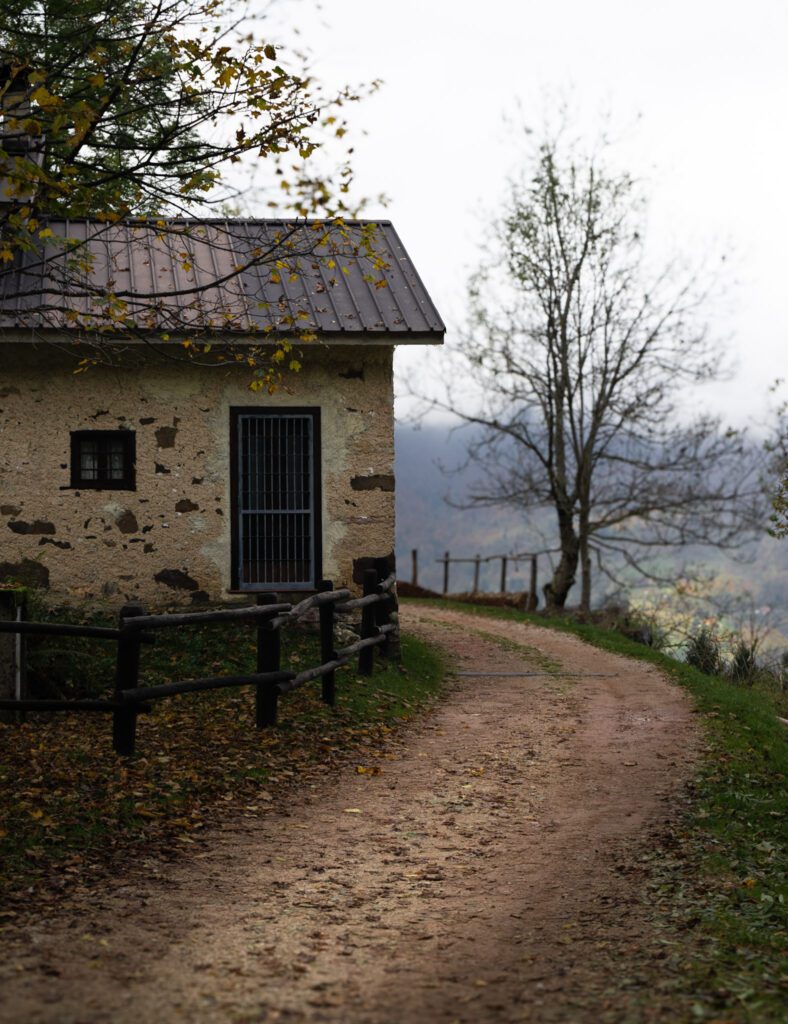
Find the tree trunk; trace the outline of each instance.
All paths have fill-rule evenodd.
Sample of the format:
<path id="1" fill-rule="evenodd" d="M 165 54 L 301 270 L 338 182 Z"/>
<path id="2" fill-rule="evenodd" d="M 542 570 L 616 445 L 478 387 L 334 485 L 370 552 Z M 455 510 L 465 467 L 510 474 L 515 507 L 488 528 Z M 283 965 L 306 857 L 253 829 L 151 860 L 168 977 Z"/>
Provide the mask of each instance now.
<path id="1" fill-rule="evenodd" d="M 581 599 L 580 610 L 585 613 L 590 612 L 591 602 L 591 561 L 588 546 L 588 540 L 587 536 L 582 536 L 579 544 L 581 569 Z"/>
<path id="2" fill-rule="evenodd" d="M 581 568 L 581 595 L 580 610 L 584 613 L 590 612 L 591 602 L 591 561 L 589 549 L 589 509 L 585 504 L 581 509 L 579 521 L 579 552 Z"/>
<path id="3" fill-rule="evenodd" d="M 576 574 L 579 557 L 579 542 L 574 526 L 571 514 L 559 512 L 559 532 L 561 544 L 561 557 L 551 579 L 543 588 L 545 603 L 547 611 L 562 609 L 565 605 L 569 592 L 576 581 Z"/>

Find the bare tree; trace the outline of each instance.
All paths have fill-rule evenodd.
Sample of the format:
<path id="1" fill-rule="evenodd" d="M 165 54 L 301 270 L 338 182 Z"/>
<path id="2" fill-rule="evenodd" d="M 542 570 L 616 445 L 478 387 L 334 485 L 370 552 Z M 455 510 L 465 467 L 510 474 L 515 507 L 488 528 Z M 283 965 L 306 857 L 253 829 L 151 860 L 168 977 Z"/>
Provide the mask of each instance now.
<path id="1" fill-rule="evenodd" d="M 581 608 L 590 606 L 592 558 L 608 574 L 623 563 L 645 574 L 653 574 L 650 556 L 669 548 L 709 544 L 726 549 L 740 546 L 763 516 L 751 451 L 744 436 L 707 415 L 689 416 L 682 389 L 716 379 L 721 355 L 698 318 L 703 297 L 695 276 L 683 280 L 675 264 L 649 275 L 645 265 L 642 232 L 642 201 L 632 177 L 607 170 L 597 154 L 588 156 L 554 135 L 539 145 L 531 165 L 511 186 L 505 211 L 495 225 L 490 257 L 470 281 L 470 318 L 460 344 L 460 356 L 482 391 L 481 405 L 473 410 L 454 396 L 446 403 L 465 423 L 480 426 L 469 446 L 469 457 L 483 468 L 482 485 L 475 487 L 468 500 L 475 505 L 513 505 L 525 511 L 547 507 L 554 510 L 561 553 L 544 593 L 548 607 L 563 607 L 580 568 L 582 583 Z"/>

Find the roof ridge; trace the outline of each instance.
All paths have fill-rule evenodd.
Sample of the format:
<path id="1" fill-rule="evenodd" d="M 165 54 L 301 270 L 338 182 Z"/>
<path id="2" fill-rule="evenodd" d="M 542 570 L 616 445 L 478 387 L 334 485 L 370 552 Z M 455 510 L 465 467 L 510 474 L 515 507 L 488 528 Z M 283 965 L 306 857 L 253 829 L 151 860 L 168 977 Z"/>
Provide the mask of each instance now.
<path id="1" fill-rule="evenodd" d="M 135 217 L 112 220 L 90 217 L 50 217 L 40 218 L 48 224 L 59 223 L 93 223 L 111 227 L 121 225 L 146 224 L 157 225 L 160 221 L 169 224 L 183 223 L 204 224 L 302 224 L 306 226 L 314 224 L 332 224 L 341 220 L 344 225 L 362 225 L 373 224 L 383 226 L 394 226 L 389 218 L 356 218 L 352 219 L 338 218 L 236 217 Z"/>

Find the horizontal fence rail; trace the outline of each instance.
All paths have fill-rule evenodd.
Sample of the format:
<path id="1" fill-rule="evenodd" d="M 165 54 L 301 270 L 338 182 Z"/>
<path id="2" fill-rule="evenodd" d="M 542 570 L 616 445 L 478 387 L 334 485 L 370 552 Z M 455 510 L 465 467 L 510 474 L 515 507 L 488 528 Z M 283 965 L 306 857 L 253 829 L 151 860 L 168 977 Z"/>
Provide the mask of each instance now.
<path id="1" fill-rule="evenodd" d="M 217 622 L 242 621 L 255 620 L 272 617 L 281 612 L 288 611 L 293 607 L 289 604 L 272 605 L 216 610 L 204 612 L 176 613 L 156 615 L 143 615 L 136 617 L 121 619 L 122 627 L 129 629 L 137 629 L 152 628 L 156 629 L 171 628 Z"/>
<path id="2" fill-rule="evenodd" d="M 278 698 L 315 679 L 322 679 L 322 700 L 333 707 L 336 699 L 335 672 L 358 656 L 358 674 L 367 675 L 373 672 L 375 648 L 388 655 L 391 637 L 398 632 L 394 573 L 381 580 L 375 568 L 363 573 L 363 597 L 353 599 L 348 589 L 334 590 L 331 581 L 322 581 L 317 591 L 295 605 L 279 601 L 274 594 L 259 594 L 256 606 L 181 613 L 147 614 L 141 605 L 125 605 L 120 613 L 118 628 L 21 621 L 0 621 L 0 632 L 34 635 L 50 635 L 114 641 L 118 645 L 113 699 L 98 700 L 0 700 L 0 711 L 35 711 L 110 712 L 113 717 L 113 750 L 127 757 L 135 753 L 137 716 L 152 709 L 151 701 L 188 693 L 244 686 L 255 686 L 255 719 L 258 729 L 277 724 Z M 181 628 L 209 623 L 248 624 L 256 626 L 257 672 L 174 681 L 150 686 L 139 686 L 141 645 L 155 642 L 157 630 Z M 312 611 L 318 613 L 320 636 L 320 663 L 298 673 L 281 669 L 281 628 L 302 621 Z M 335 625 L 337 613 L 348 613 L 361 611 L 361 638 L 337 651 L 335 647 Z"/>
<path id="3" fill-rule="evenodd" d="M 349 590 L 321 592 L 310 596 L 294 606 L 288 611 L 276 616 L 272 621 L 272 627 L 277 628 L 301 620 L 310 611 L 314 608 L 337 603 L 342 601 L 351 594 Z"/>
<path id="4" fill-rule="evenodd" d="M 123 627 L 119 628 L 89 626 L 55 623 L 44 623 L 25 620 L 0 620 L 0 633 L 10 633 L 24 635 L 46 635 L 70 637 L 84 637 L 108 640 L 118 640 L 123 633 Z M 155 643 L 155 637 L 149 634 L 140 636 L 141 643 Z"/>
<path id="5" fill-rule="evenodd" d="M 215 689 L 283 682 L 289 680 L 296 673 L 286 672 L 260 673 L 248 675 L 210 677 L 197 679 L 177 681 L 160 685 L 120 691 L 121 703 L 137 703 L 145 700 Z"/>
<path id="6" fill-rule="evenodd" d="M 507 593 L 507 573 L 511 566 L 518 567 L 521 562 L 530 562 L 530 582 L 528 594 L 527 608 L 532 611 L 537 607 L 538 601 L 537 591 L 538 565 L 539 556 L 552 554 L 561 549 L 550 548 L 535 552 L 521 552 L 509 554 L 494 554 L 485 556 L 477 555 L 469 557 L 452 556 L 447 550 L 443 557 L 434 559 L 436 563 L 443 565 L 443 576 L 442 593 L 446 596 L 449 592 L 450 566 L 468 564 L 473 566 L 473 583 L 470 593 L 475 594 L 479 593 L 480 572 L 481 566 L 500 560 L 500 578 L 499 593 Z M 413 549 L 411 554 L 412 560 L 411 584 L 418 587 L 418 549 Z"/>

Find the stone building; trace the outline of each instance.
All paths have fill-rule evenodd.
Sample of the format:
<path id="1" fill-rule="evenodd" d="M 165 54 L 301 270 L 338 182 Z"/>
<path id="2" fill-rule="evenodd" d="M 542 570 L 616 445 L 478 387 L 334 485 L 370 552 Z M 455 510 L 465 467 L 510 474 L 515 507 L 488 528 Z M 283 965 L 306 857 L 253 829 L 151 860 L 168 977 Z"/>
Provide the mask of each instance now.
<path id="1" fill-rule="evenodd" d="M 48 224 L 54 238 L 84 239 L 92 275 L 81 297 L 71 282 L 65 299 L 49 268 L 30 263 L 0 277 L 0 580 L 12 576 L 47 590 L 53 602 L 100 602 L 108 598 L 142 601 L 150 606 L 221 601 L 243 593 L 308 591 L 323 577 L 340 586 L 357 585 L 368 558 L 394 560 L 393 350 L 396 344 L 441 343 L 445 328 L 391 223 L 379 222 L 376 232 L 377 271 L 368 273 L 356 245 L 309 253 L 278 273 L 256 265 L 235 273 L 253 244 L 260 247 L 294 227 L 277 221 L 170 222 L 160 231 L 144 221 L 103 226 L 73 221 Z M 244 359 L 245 347 L 264 345 L 288 335 L 303 366 L 272 393 L 251 390 L 252 372 Z M 124 332 L 102 327 L 92 287 L 100 274 L 104 299 L 123 304 Z M 103 356 L 96 365 L 85 364 L 98 340 Z M 352 222 L 347 237 L 364 230 L 363 222 Z"/>

